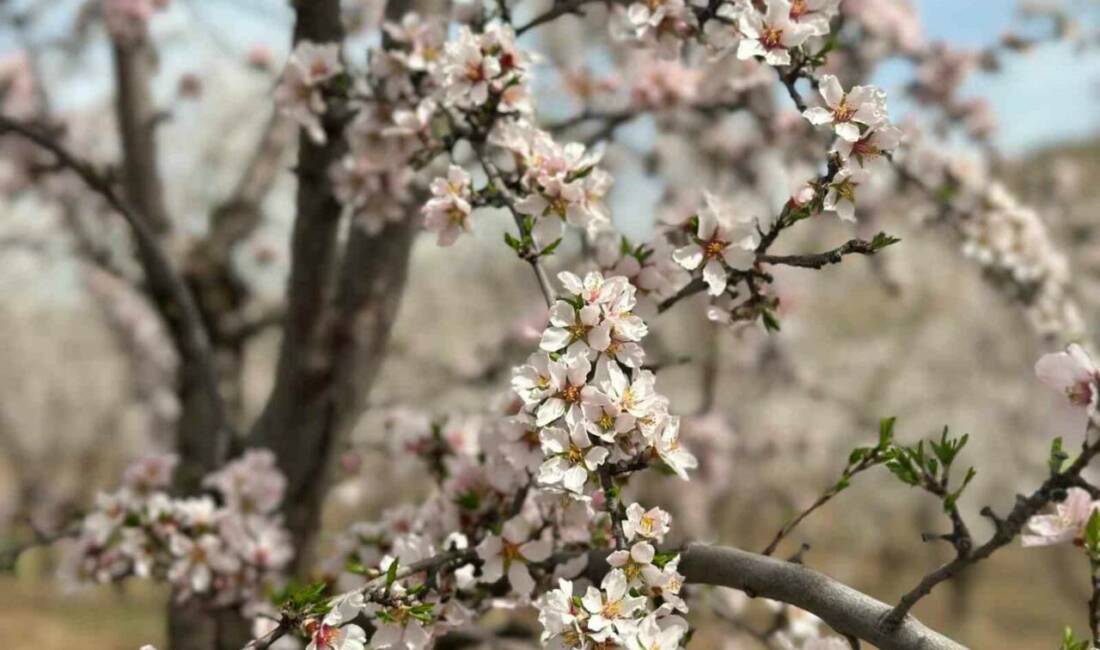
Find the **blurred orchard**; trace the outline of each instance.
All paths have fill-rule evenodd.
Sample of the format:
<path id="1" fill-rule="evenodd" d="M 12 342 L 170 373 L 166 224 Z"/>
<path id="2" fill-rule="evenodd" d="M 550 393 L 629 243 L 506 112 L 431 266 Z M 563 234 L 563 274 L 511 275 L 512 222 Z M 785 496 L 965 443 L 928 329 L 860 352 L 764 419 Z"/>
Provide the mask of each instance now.
<path id="1" fill-rule="evenodd" d="M 1002 134 L 1025 110 L 1001 116 L 981 90 L 996 78 L 1056 134 L 1060 115 L 1094 113 L 1100 9 L 1095 3 L 981 0 L 968 9 L 1008 28 L 985 42 L 940 40 L 927 27 L 951 22 L 947 3 L 881 0 L 0 0 L 0 634 L 4 647 L 190 650 L 500 648 L 793 650 L 1100 647 L 1100 491 L 1091 462 L 1100 451 L 1100 374 L 1094 364 L 1100 272 L 1096 227 L 1100 146 L 1086 138 L 1004 151 Z M 1032 99 L 1036 73 L 1093 91 Z"/>

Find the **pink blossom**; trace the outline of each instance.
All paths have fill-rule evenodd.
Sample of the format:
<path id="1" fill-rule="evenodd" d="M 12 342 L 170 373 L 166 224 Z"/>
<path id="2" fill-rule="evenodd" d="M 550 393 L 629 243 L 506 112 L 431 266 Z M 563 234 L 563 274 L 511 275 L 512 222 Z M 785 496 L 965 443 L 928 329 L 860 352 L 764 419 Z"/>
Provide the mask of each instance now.
<path id="1" fill-rule="evenodd" d="M 1054 514 L 1033 516 L 1029 519 L 1024 530 L 1021 534 L 1021 541 L 1025 547 L 1051 545 L 1069 542 L 1079 543 L 1083 540 L 1084 530 L 1093 511 L 1100 509 L 1100 502 L 1093 501 L 1088 492 L 1080 488 L 1070 488 L 1064 501 L 1056 505 Z"/>
<path id="2" fill-rule="evenodd" d="M 1035 372 L 1040 381 L 1064 394 L 1073 405 L 1085 408 L 1094 413 L 1097 406 L 1097 387 L 1100 380 L 1100 374 L 1088 353 L 1079 345 L 1071 344 L 1062 352 L 1045 354 L 1035 365 Z"/>

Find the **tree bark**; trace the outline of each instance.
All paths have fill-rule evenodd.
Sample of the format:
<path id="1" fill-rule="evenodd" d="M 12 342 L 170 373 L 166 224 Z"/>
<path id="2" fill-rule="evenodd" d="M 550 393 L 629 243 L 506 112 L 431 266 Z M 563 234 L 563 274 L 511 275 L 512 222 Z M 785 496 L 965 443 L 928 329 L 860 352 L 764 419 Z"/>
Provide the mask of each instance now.
<path id="1" fill-rule="evenodd" d="M 202 478 L 223 463 L 228 442 L 224 406 L 218 394 L 217 380 L 213 370 L 213 351 L 206 340 L 204 354 L 196 354 L 184 343 L 189 335 L 167 281 L 150 245 L 138 238 L 138 256 L 142 263 L 151 297 L 167 323 L 180 352 L 177 386 L 181 410 L 176 432 L 176 449 L 180 459 L 175 478 L 175 489 L 182 494 L 195 493 L 200 489 Z M 163 184 L 159 173 L 156 140 L 157 114 L 150 91 L 154 53 L 146 40 L 112 43 L 116 81 L 116 118 L 120 137 L 124 192 L 127 201 L 144 226 L 158 239 L 170 234 L 172 222 L 165 203 Z M 249 632 L 247 624 L 236 612 L 206 610 L 199 602 L 180 603 L 173 597 L 168 610 L 168 635 L 170 650 L 207 650 L 236 648 Z M 201 321 L 208 320 L 198 312 Z"/>
<path id="2" fill-rule="evenodd" d="M 269 399 L 249 438 L 249 444 L 273 449 L 289 482 L 283 510 L 296 550 L 295 567 L 300 574 L 308 567 L 320 522 L 323 499 L 329 485 L 333 457 L 361 414 L 384 355 L 405 283 L 413 233 L 413 213 L 403 222 L 389 225 L 373 236 L 353 223 L 341 256 L 338 246 L 341 206 L 335 198 L 328 171 L 345 151 L 340 133 L 332 133 L 329 144 L 317 145 L 303 132 L 299 137 L 297 214 L 291 244 L 292 253 L 284 331 L 275 383 Z M 295 41 L 339 42 L 343 37 L 338 0 L 297 1 L 296 5 Z M 386 13 L 403 12 L 406 2 L 392 2 Z"/>
<path id="3" fill-rule="evenodd" d="M 155 136 L 158 117 L 151 95 L 150 84 L 153 53 L 146 40 L 131 42 L 114 41 L 113 56 L 116 79 L 116 118 L 122 149 L 123 184 L 128 202 L 147 219 L 149 226 L 159 235 L 170 231 L 172 225 L 164 200 L 163 185 L 159 174 Z"/>

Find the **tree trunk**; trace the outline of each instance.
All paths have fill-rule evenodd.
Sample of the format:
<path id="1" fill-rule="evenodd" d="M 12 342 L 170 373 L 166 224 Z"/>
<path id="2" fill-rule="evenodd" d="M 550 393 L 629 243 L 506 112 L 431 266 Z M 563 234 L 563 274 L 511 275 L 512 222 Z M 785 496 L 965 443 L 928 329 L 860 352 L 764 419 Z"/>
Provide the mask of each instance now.
<path id="1" fill-rule="evenodd" d="M 314 541 L 320 525 L 323 499 L 329 486 L 333 457 L 364 409 L 369 391 L 380 367 L 405 284 L 409 256 L 414 234 L 414 210 L 402 222 L 390 225 L 374 236 L 353 224 L 343 256 L 336 251 L 341 209 L 334 195 L 328 171 L 344 152 L 343 140 L 334 132 L 327 145 L 318 145 L 302 133 L 299 146 L 297 213 L 291 244 L 292 254 L 284 332 L 275 383 L 270 397 L 249 438 L 249 444 L 273 449 L 289 482 L 283 510 L 296 549 L 296 572 L 303 573 L 310 563 Z M 296 1 L 295 41 L 339 42 L 343 37 L 338 0 Z M 409 3 L 398 1 L 387 3 L 387 17 L 403 14 Z"/>

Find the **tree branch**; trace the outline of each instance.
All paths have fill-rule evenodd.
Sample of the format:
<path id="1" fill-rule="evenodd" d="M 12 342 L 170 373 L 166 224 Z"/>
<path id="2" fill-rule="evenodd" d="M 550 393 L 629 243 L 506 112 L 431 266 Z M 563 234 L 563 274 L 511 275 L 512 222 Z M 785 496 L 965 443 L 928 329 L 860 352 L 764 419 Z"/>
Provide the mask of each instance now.
<path id="1" fill-rule="evenodd" d="M 730 547 L 692 544 L 681 551 L 679 568 L 688 583 L 733 588 L 757 597 L 765 597 L 799 607 L 819 617 L 840 634 L 864 640 L 883 650 L 965 650 L 964 646 L 927 627 L 910 617 L 900 626 L 890 627 L 883 623 L 890 606 L 823 574 L 796 563 L 784 561 Z M 397 579 L 454 562 L 470 559 L 470 552 L 451 551 L 399 568 Z M 274 631 L 248 644 L 246 650 L 264 650 L 294 627 L 298 622 L 284 617 Z M 597 583 L 610 568 L 606 561 L 608 551 L 591 551 L 585 576 Z M 380 575 L 354 591 L 365 593 L 385 578 Z M 571 559 L 576 555 L 567 554 L 551 561 Z"/>
<path id="2" fill-rule="evenodd" d="M 555 0 L 552 8 L 530 20 L 530 21 L 520 26 L 516 27 L 515 31 L 518 36 L 538 26 L 552 21 L 564 15 L 572 14 L 583 16 L 581 9 L 583 5 L 596 2 L 604 2 L 611 4 L 610 0 Z"/>
<path id="3" fill-rule="evenodd" d="M 145 39 L 132 43 L 114 42 L 112 51 L 116 78 L 116 116 L 121 142 L 124 187 L 127 199 L 147 221 L 150 228 L 159 235 L 171 230 L 171 221 L 164 200 L 163 184 L 158 169 L 155 137 L 156 125 L 156 112 L 150 92 L 150 69 L 152 53 Z"/>
<path id="4" fill-rule="evenodd" d="M 206 329 L 191 292 L 176 271 L 145 217 L 117 194 L 108 179 L 100 174 L 90 163 L 79 158 L 58 142 L 51 134 L 0 114 L 0 134 L 15 133 L 53 154 L 61 166 L 75 172 L 89 189 L 104 198 L 109 205 L 123 217 L 132 231 L 150 290 L 168 324 L 181 356 L 189 362 L 194 370 L 194 383 L 209 414 L 214 429 L 207 429 L 206 436 L 217 438 L 227 425 L 224 405 L 218 390 L 217 375 Z M 204 448 L 202 462 L 207 472 L 219 466 L 224 458 L 225 449 L 218 444 Z"/>
<path id="5" fill-rule="evenodd" d="M 805 268 L 820 269 L 828 265 L 840 263 L 844 256 L 853 254 L 866 255 L 873 255 L 880 249 L 871 242 L 858 239 L 853 239 L 838 247 L 821 253 L 798 255 L 771 255 L 765 254 L 757 256 L 757 261 L 774 265 L 784 265 Z"/>
<path id="6" fill-rule="evenodd" d="M 861 639 L 883 650 L 965 650 L 963 646 L 909 617 L 900 626 L 890 627 L 883 622 L 891 610 L 890 606 L 827 576 L 804 566 L 728 547 L 693 544 L 684 549 L 679 566 L 688 583 L 705 584 L 734 588 L 752 595 L 784 602 L 815 614 L 840 634 Z"/>
<path id="7" fill-rule="evenodd" d="M 1015 505 L 1006 518 L 999 518 L 989 507 L 982 509 L 982 514 L 992 520 L 995 526 L 995 532 L 986 543 L 972 550 L 959 550 L 955 558 L 924 577 L 917 585 L 903 596 L 885 619 L 886 625 L 897 626 L 902 622 L 915 604 L 930 593 L 937 585 L 956 576 L 965 568 L 987 558 L 1014 540 L 1029 520 L 1054 500 L 1055 494 L 1075 485 L 1077 479 L 1090 462 L 1100 451 L 1100 440 L 1088 444 L 1087 435 L 1099 432 L 1096 423 L 1090 421 L 1086 432 L 1086 442 L 1080 455 L 1067 469 L 1054 473 L 1029 496 L 1017 495 Z M 956 528 L 960 524 L 953 518 Z"/>
<path id="8" fill-rule="evenodd" d="M 303 132 L 299 142 L 297 210 L 291 244 L 291 271 L 287 287 L 287 308 L 275 386 L 250 435 L 250 443 L 272 448 L 288 481 L 284 510 L 296 551 L 297 568 L 304 569 L 308 564 L 335 453 L 366 407 L 369 392 L 383 360 L 406 279 L 410 250 L 416 230 L 415 206 L 401 222 L 388 224 L 381 232 L 372 233 L 353 222 L 341 257 L 337 242 L 343 207 L 335 197 L 329 171 L 347 148 L 340 130 L 342 120 L 328 116 L 329 144 L 317 145 Z M 343 38 L 339 0 L 297 0 L 295 41 L 338 42 Z M 391 0 L 386 7 L 387 20 L 397 20 L 409 8 L 406 0 Z"/>

